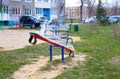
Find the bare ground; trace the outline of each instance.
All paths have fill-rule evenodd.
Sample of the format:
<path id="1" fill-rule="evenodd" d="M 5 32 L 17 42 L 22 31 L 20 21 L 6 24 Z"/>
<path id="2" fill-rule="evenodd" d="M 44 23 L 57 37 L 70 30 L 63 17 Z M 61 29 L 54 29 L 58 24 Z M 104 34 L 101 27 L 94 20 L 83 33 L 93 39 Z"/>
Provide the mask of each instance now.
<path id="1" fill-rule="evenodd" d="M 10 50 L 22 48 L 28 45 L 32 45 L 28 42 L 29 36 L 29 32 L 34 31 L 36 30 L 23 30 L 17 29 L 19 30 L 6 30 L 2 31 L 4 30 L 0 30 L 0 51 L 6 50 Z M 42 42 L 44 41 L 40 41 L 38 43 Z"/>
<path id="2" fill-rule="evenodd" d="M 85 59 L 86 55 L 82 54 L 78 54 L 80 55 L 77 55 L 73 58 L 72 58 L 71 62 L 67 63 L 58 64 L 58 65 L 52 68 L 52 70 L 48 71 L 39 70 L 44 66 L 47 65 L 48 61 L 49 61 L 49 57 L 40 57 L 37 62 L 31 63 L 33 64 L 26 65 L 22 67 L 11 76 L 15 79 L 50 79 L 54 78 L 64 72 L 65 70 L 75 66 L 79 63 L 77 62 L 81 62 L 81 64 L 84 60 L 85 62 Z M 53 60 L 58 59 L 60 59 L 61 56 L 55 56 L 54 55 Z M 67 57 L 67 55 L 64 56 Z"/>
<path id="3" fill-rule="evenodd" d="M 114 65 L 120 70 L 120 56 L 116 56 L 118 57 L 115 57 L 109 60 L 110 63 Z"/>

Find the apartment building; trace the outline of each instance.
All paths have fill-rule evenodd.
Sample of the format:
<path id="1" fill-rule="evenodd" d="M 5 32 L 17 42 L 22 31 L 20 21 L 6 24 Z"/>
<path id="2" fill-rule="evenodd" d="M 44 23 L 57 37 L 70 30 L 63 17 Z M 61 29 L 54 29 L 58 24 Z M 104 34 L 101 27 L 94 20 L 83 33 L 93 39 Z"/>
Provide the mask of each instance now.
<path id="1" fill-rule="evenodd" d="M 19 18 L 20 17 L 24 15 L 28 15 L 39 16 L 43 16 L 44 15 L 48 17 L 49 20 L 50 18 L 50 14 L 51 2 L 50 4 L 51 0 L 2 0 L 2 7 L 4 11 L 3 10 L 4 16 L 6 12 L 7 13 L 9 18 L 8 21 L 9 19 L 12 20 L 18 20 Z M 2 17 L 0 16 L 0 18 L 4 18 Z"/>
<path id="2" fill-rule="evenodd" d="M 83 10 L 82 17 L 80 17 L 80 6 L 73 6 L 71 7 L 66 7 L 65 10 L 66 19 L 78 19 L 83 18 L 84 19 L 88 17 L 88 7 L 86 6 L 83 7 Z"/>
<path id="3" fill-rule="evenodd" d="M 4 7 L 4 15 L 6 11 L 6 14 L 7 12 L 9 18 L 7 19 L 10 20 L 19 20 L 20 17 L 24 15 L 40 16 L 41 16 L 45 15 L 48 19 L 52 19 L 56 17 L 59 18 L 63 19 L 64 17 L 65 19 L 65 0 L 2 0 L 2 7 Z"/>
<path id="4" fill-rule="evenodd" d="M 80 8 L 78 7 L 66 7 L 65 11 L 66 17 L 66 19 L 79 19 L 80 17 Z"/>
<path id="5" fill-rule="evenodd" d="M 10 13 L 9 11 L 10 16 L 16 15 L 16 14 L 20 16 L 23 15 L 33 15 L 34 13 L 34 0 L 9 0 L 9 5 Z"/>
<path id="6" fill-rule="evenodd" d="M 34 8 L 34 0 L 9 0 L 9 12 L 10 20 L 17 20 L 18 22 L 19 18 L 20 17 L 24 15 L 34 15 L 34 11 L 35 13 Z"/>
<path id="7" fill-rule="evenodd" d="M 50 16 L 51 12 L 50 14 L 51 10 L 51 0 L 35 0 L 35 14 L 33 15 L 40 16 L 46 16 L 49 20 L 50 18 Z"/>
<path id="8" fill-rule="evenodd" d="M 1 0 L 0 3 L 1 12 L 0 13 L 0 21 L 4 21 L 2 20 L 7 21 L 9 18 L 9 14 L 8 16 L 9 10 L 9 0 Z"/>

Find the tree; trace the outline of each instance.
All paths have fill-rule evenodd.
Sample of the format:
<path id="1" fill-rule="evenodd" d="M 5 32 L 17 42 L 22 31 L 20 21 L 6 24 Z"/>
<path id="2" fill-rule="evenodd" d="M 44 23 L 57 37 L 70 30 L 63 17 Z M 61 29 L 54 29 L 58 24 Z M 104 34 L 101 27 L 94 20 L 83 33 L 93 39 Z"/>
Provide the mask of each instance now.
<path id="1" fill-rule="evenodd" d="M 119 7 L 120 1 L 120 0 L 113 0 L 112 2 L 113 6 L 112 9 L 114 13 L 114 15 L 119 15 L 119 9 L 120 5 Z"/>
<path id="2" fill-rule="evenodd" d="M 84 11 L 83 13 L 84 8 L 84 4 L 85 6 L 87 3 L 88 7 L 88 17 L 95 15 L 95 9 L 94 11 L 95 7 L 94 9 L 95 1 L 96 0 L 80 0 L 80 21 L 82 21 L 83 17 L 84 13 L 83 15 Z"/>
<path id="3" fill-rule="evenodd" d="M 82 21 L 82 17 L 83 9 L 83 0 L 80 0 L 81 3 L 80 8 L 80 23 Z"/>
<path id="4" fill-rule="evenodd" d="M 87 5 L 88 3 L 88 15 L 89 17 L 95 15 L 94 7 L 95 5 L 95 0 L 88 0 Z"/>
<path id="5" fill-rule="evenodd" d="M 102 3 L 105 9 L 106 9 L 107 15 L 119 15 L 120 13 L 120 7 L 119 3 L 120 5 L 120 0 L 112 0 L 108 1 L 110 0 L 105 0 L 104 3 Z M 111 2 L 110 3 L 110 1 L 111 1 Z"/>
<path id="6" fill-rule="evenodd" d="M 0 0 L 0 13 L 2 10 L 2 0 Z"/>
<path id="7" fill-rule="evenodd" d="M 103 23 L 102 18 L 103 17 L 105 17 L 107 13 L 106 12 L 106 11 L 103 6 L 101 0 L 99 0 L 98 7 L 97 5 L 96 15 L 99 23 L 102 24 Z"/>

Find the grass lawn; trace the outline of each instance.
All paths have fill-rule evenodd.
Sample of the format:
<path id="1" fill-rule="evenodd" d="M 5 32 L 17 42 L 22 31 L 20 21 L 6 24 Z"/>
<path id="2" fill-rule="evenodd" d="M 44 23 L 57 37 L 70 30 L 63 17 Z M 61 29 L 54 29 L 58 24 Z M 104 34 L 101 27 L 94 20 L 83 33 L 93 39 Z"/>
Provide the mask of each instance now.
<path id="1" fill-rule="evenodd" d="M 120 63 L 120 38 L 116 37 L 113 37 L 111 27 L 107 26 L 104 26 L 94 25 L 99 27 L 95 27 L 99 30 L 99 33 L 96 32 L 96 29 L 92 29 L 92 31 L 90 34 L 89 29 L 90 29 L 89 25 L 86 24 L 82 25 L 83 24 L 79 25 L 79 30 L 78 32 L 74 32 L 73 29 L 73 25 L 70 34 L 72 36 L 78 36 L 83 40 L 79 42 L 74 42 L 74 46 L 76 50 L 76 53 L 83 53 L 88 55 L 87 59 L 84 64 L 81 65 L 79 62 L 79 65 L 71 69 L 66 70 L 66 71 L 54 79 L 120 79 L 120 67 L 119 69 Z M 38 45 L 32 46 L 28 46 L 24 48 L 10 51 L 3 51 L 5 52 L 0 51 L 0 79 L 5 79 L 10 77 L 12 73 L 22 66 L 26 64 L 30 63 L 32 58 L 36 58 L 42 55 L 45 56 L 49 56 L 49 44 L 40 44 Z M 56 55 L 54 54 L 59 54 L 60 50 L 59 49 L 55 49 L 54 52 L 57 52 L 53 54 Z M 120 25 L 117 26 L 120 27 Z"/>

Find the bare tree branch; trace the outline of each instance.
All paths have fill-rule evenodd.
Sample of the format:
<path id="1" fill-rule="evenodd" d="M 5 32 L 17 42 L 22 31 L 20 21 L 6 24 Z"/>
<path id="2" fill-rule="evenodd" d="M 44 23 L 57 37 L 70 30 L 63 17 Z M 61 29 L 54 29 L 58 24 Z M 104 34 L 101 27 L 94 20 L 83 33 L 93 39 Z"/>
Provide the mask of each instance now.
<path id="1" fill-rule="evenodd" d="M 89 17 L 95 15 L 95 10 L 94 12 L 95 6 L 94 8 L 95 4 L 95 0 L 88 0 L 88 15 Z"/>

